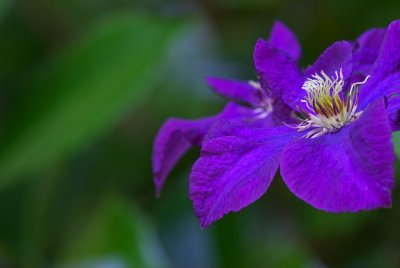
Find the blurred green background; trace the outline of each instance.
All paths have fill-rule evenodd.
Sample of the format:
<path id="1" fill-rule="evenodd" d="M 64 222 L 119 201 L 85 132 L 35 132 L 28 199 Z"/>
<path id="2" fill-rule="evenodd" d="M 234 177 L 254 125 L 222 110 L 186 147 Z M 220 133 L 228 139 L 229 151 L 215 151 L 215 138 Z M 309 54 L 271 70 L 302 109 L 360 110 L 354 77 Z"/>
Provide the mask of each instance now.
<path id="1" fill-rule="evenodd" d="M 199 151 L 194 149 L 183 159 L 172 173 L 160 200 L 155 198 L 151 172 L 151 155 L 153 139 L 163 121 L 171 116 L 193 118 L 212 115 L 224 106 L 225 101 L 212 94 L 203 80 L 205 75 L 227 76 L 246 80 L 255 78 L 252 59 L 253 46 L 258 37 L 267 37 L 274 20 L 280 19 L 293 29 L 303 46 L 302 66 L 310 63 L 334 40 L 351 39 L 371 27 L 382 27 L 400 16 L 400 1 L 232 0 L 0 0 L 0 267 L 58 267 L 62 268 L 83 267 L 103 268 L 142 267 L 204 268 L 230 267 L 400 267 L 400 194 L 397 188 L 393 193 L 393 208 L 358 214 L 334 215 L 315 210 L 290 194 L 279 178 L 275 180 L 267 194 L 257 202 L 241 212 L 229 215 L 209 228 L 202 231 L 192 211 L 188 193 L 188 172 Z"/>

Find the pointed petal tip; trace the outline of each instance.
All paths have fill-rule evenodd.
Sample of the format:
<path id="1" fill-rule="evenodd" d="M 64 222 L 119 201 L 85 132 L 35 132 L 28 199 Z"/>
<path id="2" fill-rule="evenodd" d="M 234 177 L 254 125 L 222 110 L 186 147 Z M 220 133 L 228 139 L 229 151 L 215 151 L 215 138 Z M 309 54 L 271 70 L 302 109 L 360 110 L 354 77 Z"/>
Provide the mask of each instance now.
<path id="1" fill-rule="evenodd" d="M 285 28 L 289 30 L 290 30 L 281 20 L 277 19 L 276 19 L 273 24 L 272 28 L 272 32 L 275 28 L 280 27 Z"/>
<path id="2" fill-rule="evenodd" d="M 217 91 L 217 94 L 220 90 L 219 89 L 221 88 L 221 84 L 225 84 L 223 83 L 230 80 L 230 79 L 220 77 L 216 76 L 210 76 L 208 75 L 204 78 L 207 84 L 213 91 Z M 225 85 L 222 85 L 223 86 Z"/>
<path id="3" fill-rule="evenodd" d="M 395 20 L 391 22 L 390 22 L 388 26 L 388 28 L 396 27 L 400 27 L 400 20 Z"/>
<path id="4" fill-rule="evenodd" d="M 336 41 L 330 46 L 329 46 L 327 50 L 330 49 L 334 50 L 339 51 L 342 53 L 347 53 L 351 55 L 352 54 L 352 50 L 353 46 L 352 45 L 349 41 L 345 40 L 339 40 L 341 41 Z"/>
<path id="5" fill-rule="evenodd" d="M 258 38 L 256 42 L 255 48 L 256 46 L 256 48 L 259 47 L 264 47 L 262 46 L 272 47 L 272 46 L 268 41 L 263 38 Z"/>
<path id="6" fill-rule="evenodd" d="M 209 86 L 211 82 L 212 84 L 217 78 L 218 80 L 218 77 L 207 75 L 205 76 L 204 77 L 204 78 L 208 85 L 209 83 Z"/>
<path id="7" fill-rule="evenodd" d="M 180 159 L 191 147 L 200 145 L 207 131 L 214 121 L 214 117 L 190 120 L 175 118 L 170 118 L 163 124 L 158 132 L 154 142 L 152 158 L 153 174 L 154 174 L 153 181 L 156 189 L 156 193 L 161 191 L 170 173 Z"/>
<path id="8" fill-rule="evenodd" d="M 392 43 L 393 41 L 397 43 L 399 38 L 400 38 L 400 20 L 397 20 L 393 21 L 388 25 L 386 34 L 388 37 L 388 38 L 392 37 L 391 38 Z"/>
<path id="9" fill-rule="evenodd" d="M 153 177 L 154 193 L 156 198 L 160 198 L 162 190 L 163 190 L 164 184 L 164 183 L 166 179 L 165 177 L 161 177 L 159 174 L 159 170 L 156 170 L 154 167 L 153 169 Z"/>
<path id="10" fill-rule="evenodd" d="M 204 77 L 204 79 L 209 88 L 212 88 L 210 89 L 214 90 L 215 85 L 218 78 L 212 76 L 208 76 L 208 75 Z"/>
<path id="11" fill-rule="evenodd" d="M 293 130 L 283 127 L 265 129 L 251 128 L 240 125 L 229 125 L 221 124 L 221 130 L 214 131 L 220 133 L 203 143 L 201 155 L 192 168 L 189 180 L 189 195 L 193 208 L 201 226 L 205 227 L 222 218 L 229 213 L 240 211 L 260 198 L 268 189 L 278 169 L 280 155 L 283 148 L 294 136 Z"/>
<path id="12" fill-rule="evenodd" d="M 204 220 L 200 219 L 199 220 L 200 228 L 203 230 L 209 227 L 213 222 L 208 222 Z"/>
<path id="13" fill-rule="evenodd" d="M 271 90 L 278 98 L 282 98 L 284 102 L 296 110 L 298 100 L 304 95 L 304 91 L 301 88 L 305 80 L 304 75 L 300 69 L 297 60 L 281 49 L 275 47 L 269 42 L 262 39 L 258 39 L 254 49 L 254 65 L 262 87 Z"/>
<path id="14" fill-rule="evenodd" d="M 208 228 L 216 222 L 222 219 L 227 213 L 225 213 L 216 217 L 211 217 L 213 216 L 209 215 L 206 216 L 202 214 L 197 210 L 196 210 L 194 206 L 193 208 L 195 212 L 195 215 L 198 220 L 200 228 L 201 229 L 203 230 Z"/>
<path id="15" fill-rule="evenodd" d="M 154 193 L 156 198 L 159 199 L 161 198 L 161 195 L 162 187 L 160 187 L 157 185 L 155 185 L 155 188 Z"/>
<path id="16" fill-rule="evenodd" d="M 276 48 L 284 52 L 293 58 L 297 60 L 300 58 L 302 49 L 300 44 L 294 32 L 287 26 L 283 22 L 276 20 L 273 24 L 271 32 L 268 41 Z"/>
<path id="17" fill-rule="evenodd" d="M 211 89 L 213 91 L 217 94 L 229 100 L 247 103 L 252 106 L 259 106 L 261 99 L 260 95 L 257 89 L 251 84 L 247 81 L 240 80 L 228 78 L 212 77 L 208 76 L 206 79 L 208 85 Z"/>
<path id="18" fill-rule="evenodd" d="M 205 230 L 208 226 L 209 228 L 209 224 L 207 224 L 200 222 L 200 229 L 203 230 Z"/>
<path id="19" fill-rule="evenodd" d="M 279 19 L 275 19 L 274 21 L 274 25 L 277 24 L 281 23 L 279 24 L 285 24 Z"/>

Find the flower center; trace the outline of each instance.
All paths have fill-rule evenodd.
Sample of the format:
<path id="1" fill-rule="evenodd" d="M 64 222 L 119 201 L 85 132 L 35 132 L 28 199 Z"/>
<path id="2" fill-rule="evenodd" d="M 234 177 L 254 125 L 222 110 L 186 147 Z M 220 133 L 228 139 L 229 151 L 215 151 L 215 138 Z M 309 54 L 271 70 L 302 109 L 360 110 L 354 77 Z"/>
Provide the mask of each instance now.
<path id="1" fill-rule="evenodd" d="M 353 83 L 348 91 L 343 90 L 344 83 L 342 68 L 339 72 L 335 72 L 335 76 L 330 77 L 321 70 L 321 74 L 315 74 L 306 80 L 302 87 L 307 93 L 307 97 L 301 101 L 305 106 L 298 105 L 299 112 L 295 112 L 295 117 L 301 122 L 295 128 L 300 132 L 313 128 L 303 137 L 310 138 L 315 138 L 328 133 L 333 133 L 352 122 L 360 117 L 363 111 L 357 111 L 358 103 L 358 93 L 360 88 L 367 80 L 369 76 L 366 77 L 364 81 Z"/>

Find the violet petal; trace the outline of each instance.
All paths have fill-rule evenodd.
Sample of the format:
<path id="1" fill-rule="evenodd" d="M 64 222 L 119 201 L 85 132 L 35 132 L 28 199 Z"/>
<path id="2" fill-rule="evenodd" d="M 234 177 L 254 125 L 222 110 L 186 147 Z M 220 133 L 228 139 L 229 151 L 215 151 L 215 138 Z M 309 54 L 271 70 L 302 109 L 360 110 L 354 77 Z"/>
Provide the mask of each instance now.
<path id="1" fill-rule="evenodd" d="M 214 121 L 216 117 L 211 117 L 195 120 L 188 120 L 173 118 L 168 119 L 162 126 L 159 131 L 155 140 L 153 150 L 153 159 L 152 157 L 154 180 L 157 195 L 159 195 L 169 173 L 183 155 L 193 146 L 200 146 L 203 138 L 209 128 Z"/>
<path id="2" fill-rule="evenodd" d="M 384 41 L 382 45 L 382 48 L 371 72 L 370 77 L 366 84 L 361 87 L 360 92 L 360 108 L 362 109 L 368 106 L 368 104 L 372 102 L 376 99 L 384 96 L 388 97 L 393 94 L 400 93 L 400 53 L 398 53 L 398 49 L 400 46 L 400 21 L 394 21 L 387 28 Z"/>
<path id="3" fill-rule="evenodd" d="M 295 35 L 286 25 L 279 21 L 275 21 L 271 31 L 270 36 L 268 40 L 273 46 L 285 52 L 290 56 L 296 60 L 300 59 L 301 53 L 301 46 L 297 39 Z"/>
<path id="4" fill-rule="evenodd" d="M 156 190 L 156 194 L 159 196 L 168 175 L 179 160 L 192 146 L 200 146 L 204 137 L 211 126 L 218 118 L 228 118 L 233 120 L 244 118 L 247 116 L 251 116 L 252 110 L 237 105 L 231 102 L 227 104 L 223 111 L 215 116 L 193 120 L 174 118 L 168 119 L 161 127 L 154 141 L 152 158 L 154 182 Z"/>
<path id="5" fill-rule="evenodd" d="M 352 66 L 351 62 L 352 56 L 352 48 L 351 44 L 345 41 L 336 42 L 327 48 L 319 57 L 314 64 L 306 69 L 305 74 L 309 77 L 314 74 L 320 74 L 322 70 L 330 77 L 334 76 L 336 71 L 337 73 L 342 67 L 343 74 L 345 81 L 349 78 L 352 70 Z"/>
<path id="6" fill-rule="evenodd" d="M 233 125 L 225 121 L 218 121 L 213 127 L 208 138 L 203 144 L 200 158 L 195 162 L 190 175 L 190 198 L 193 202 L 194 209 L 202 227 L 206 227 L 226 214 L 233 211 L 238 211 L 252 203 L 266 192 L 278 168 L 280 155 L 283 148 L 297 133 L 286 127 L 280 127 L 268 129 L 256 129 Z"/>
<path id="7" fill-rule="evenodd" d="M 352 83 L 357 82 L 364 80 L 366 76 L 370 73 L 373 65 L 377 58 L 384 39 L 385 33 L 385 29 L 379 28 L 371 29 L 365 32 L 356 39 L 353 46 L 353 55 L 352 60 L 353 64 Z"/>
<path id="8" fill-rule="evenodd" d="M 213 91 L 229 99 L 236 101 L 240 101 L 244 102 L 253 106 L 259 106 L 261 99 L 261 94 L 265 94 L 263 91 L 259 90 L 253 86 L 248 82 L 238 80 L 213 77 L 207 77 L 207 82 Z"/>
<path id="9" fill-rule="evenodd" d="M 159 196 L 161 191 L 170 172 L 182 156 L 192 147 L 201 145 L 206 134 L 214 122 L 218 119 L 228 119 L 235 122 L 256 127 L 270 127 L 275 126 L 275 122 L 271 116 L 261 119 L 257 118 L 253 109 L 241 106 L 231 102 L 225 106 L 223 111 L 215 116 L 193 120 L 174 118 L 168 119 L 159 130 L 154 142 L 152 159 L 153 167 L 153 178 L 156 190 L 156 194 Z"/>
<path id="10" fill-rule="evenodd" d="M 304 76 L 297 65 L 297 61 L 284 52 L 276 48 L 271 44 L 263 39 L 259 39 L 256 44 L 254 52 L 254 59 L 256 70 L 263 88 L 268 88 L 279 98 L 283 98 L 283 101 L 295 109 L 298 102 L 305 94 L 305 91 L 301 88 L 305 80 Z"/>
<path id="11" fill-rule="evenodd" d="M 394 170 L 393 166 L 395 158 L 391 136 L 391 129 L 388 122 L 384 101 L 380 99 L 373 103 L 369 107 L 357 121 L 333 134 L 327 134 L 314 139 L 301 139 L 290 144 L 283 151 L 281 161 L 281 173 L 284 180 L 291 191 L 302 200 L 319 209 L 331 212 L 353 212 L 391 206 L 391 190 L 394 186 Z"/>

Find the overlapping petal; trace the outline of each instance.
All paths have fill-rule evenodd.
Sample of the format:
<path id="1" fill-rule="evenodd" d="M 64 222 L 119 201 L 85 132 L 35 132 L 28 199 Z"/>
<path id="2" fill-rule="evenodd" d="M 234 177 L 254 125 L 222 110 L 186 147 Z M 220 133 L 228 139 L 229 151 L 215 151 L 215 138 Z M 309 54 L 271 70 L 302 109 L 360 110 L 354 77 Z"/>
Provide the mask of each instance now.
<path id="1" fill-rule="evenodd" d="M 282 122 L 291 123 L 292 119 L 290 116 L 292 109 L 281 100 L 272 98 L 262 89 L 251 84 L 251 83 L 239 80 L 229 79 L 214 77 L 207 77 L 207 81 L 210 87 L 217 93 L 233 101 L 246 104 L 254 108 L 253 113 L 249 112 L 244 112 L 244 117 L 247 116 L 247 118 L 243 118 L 243 122 L 254 126 L 265 127 L 269 127 L 282 125 Z M 271 112 L 261 110 L 266 109 L 266 102 L 271 106 Z M 261 111 L 257 113 L 257 109 Z"/>
<path id="2" fill-rule="evenodd" d="M 263 91 L 253 86 L 248 82 L 239 80 L 229 79 L 214 77 L 206 77 L 208 84 L 214 92 L 234 101 L 244 102 L 248 104 L 253 106 L 257 106 L 261 104 L 262 98 L 266 95 Z"/>
<path id="3" fill-rule="evenodd" d="M 229 118 L 233 119 L 238 118 L 245 117 L 244 113 L 248 113 L 252 112 L 233 103 L 229 103 L 222 113 L 215 116 L 193 120 L 189 120 L 174 118 L 167 120 L 160 129 L 156 137 L 154 142 L 152 159 L 154 180 L 157 195 L 159 195 L 169 173 L 183 155 L 193 146 L 200 146 L 204 137 L 211 126 L 218 118 Z"/>
<path id="4" fill-rule="evenodd" d="M 329 76 L 333 76 L 342 69 L 345 81 L 348 81 L 352 71 L 352 48 L 351 44 L 345 41 L 336 42 L 325 50 L 323 54 L 318 58 L 316 62 L 307 69 L 304 75 L 300 70 L 295 60 L 280 50 L 277 49 L 263 39 L 257 41 L 254 53 L 254 58 L 256 69 L 263 87 L 268 88 L 294 109 L 300 104 L 300 100 L 304 98 L 306 94 L 302 87 L 306 78 L 314 74 L 320 74 L 322 70 Z"/>
<path id="5" fill-rule="evenodd" d="M 371 29 L 359 36 L 353 44 L 353 49 L 352 62 L 353 64 L 352 83 L 364 80 L 366 76 L 370 74 L 372 67 L 376 60 L 378 56 L 384 39 L 385 33 L 385 29 L 381 28 L 374 28 L 376 29 Z"/>
<path id="6" fill-rule="evenodd" d="M 390 98 L 393 94 L 400 94 L 400 55 L 399 51 L 400 43 L 400 21 L 394 21 L 388 26 L 382 46 L 381 50 L 370 74 L 370 77 L 368 81 L 360 90 L 360 109 L 365 109 L 368 105 L 370 103 L 383 96 Z M 391 104 L 398 104 L 398 102 L 392 102 L 388 108 L 388 111 L 397 111 L 400 106 L 392 107 Z M 393 113 L 388 116 L 392 117 Z"/>
<path id="7" fill-rule="evenodd" d="M 352 48 L 351 44 L 345 41 L 340 41 L 334 43 L 325 50 L 316 61 L 315 63 L 306 69 L 305 74 L 309 77 L 314 74 L 320 74 L 322 70 L 325 73 L 330 77 L 335 76 L 335 72 L 339 72 L 340 69 L 342 69 L 345 82 L 350 77 L 352 69 L 351 58 L 352 60 Z"/>
<path id="8" fill-rule="evenodd" d="M 304 96 L 304 92 L 301 88 L 305 80 L 305 78 L 298 66 L 297 61 L 281 50 L 277 49 L 270 43 L 262 39 L 259 39 L 256 44 L 254 52 L 254 61 L 257 73 L 259 77 L 261 84 L 264 88 L 270 89 L 278 98 L 282 98 L 282 100 L 293 108 L 295 108 L 299 99 Z"/>
<path id="9" fill-rule="evenodd" d="M 280 127 L 269 129 L 253 129 L 234 125 L 223 121 L 215 125 L 203 144 L 200 158 L 195 162 L 190 175 L 190 197 L 193 202 L 195 212 L 203 228 L 232 211 L 237 211 L 257 200 L 268 188 L 278 168 L 280 155 L 285 144 L 299 134 L 286 127 Z"/>
<path id="10" fill-rule="evenodd" d="M 394 173 L 393 166 L 395 157 L 391 140 L 391 130 L 385 108 L 384 100 L 380 99 L 372 104 L 357 121 L 333 134 L 329 134 L 313 139 L 300 139 L 287 146 L 282 154 L 281 163 L 281 174 L 289 189 L 297 196 L 316 208 L 332 212 L 353 212 L 391 206 L 391 190 L 394 186 Z"/>
<path id="11" fill-rule="evenodd" d="M 268 40 L 274 47 L 283 51 L 287 53 L 291 57 L 296 60 L 300 59 L 301 53 L 301 46 L 297 39 L 295 35 L 286 25 L 279 21 L 276 21 L 273 26 Z"/>
<path id="12" fill-rule="evenodd" d="M 160 129 L 154 143 L 153 156 L 153 167 L 154 181 L 157 195 L 159 195 L 169 173 L 181 157 L 193 146 L 200 146 L 202 139 L 211 125 L 214 121 L 216 117 L 211 117 L 195 120 L 188 120 L 173 118 L 167 120 Z"/>

